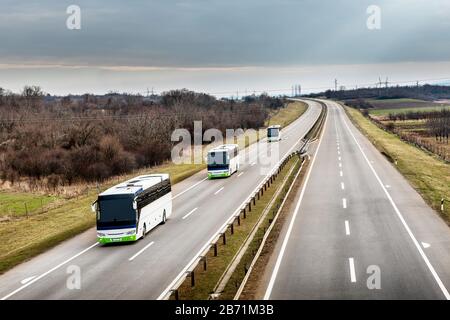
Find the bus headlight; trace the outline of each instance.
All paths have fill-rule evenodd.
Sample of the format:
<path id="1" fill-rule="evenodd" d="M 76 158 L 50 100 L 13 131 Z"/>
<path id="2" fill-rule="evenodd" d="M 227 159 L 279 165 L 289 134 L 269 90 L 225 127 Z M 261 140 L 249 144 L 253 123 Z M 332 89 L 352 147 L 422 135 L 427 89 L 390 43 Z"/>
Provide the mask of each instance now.
<path id="1" fill-rule="evenodd" d="M 98 232 L 97 235 L 99 237 L 103 237 L 106 235 L 103 233 Z"/>
<path id="2" fill-rule="evenodd" d="M 129 231 L 125 234 L 127 235 L 131 235 L 135 234 L 135 230 L 130 230 L 132 231 Z"/>

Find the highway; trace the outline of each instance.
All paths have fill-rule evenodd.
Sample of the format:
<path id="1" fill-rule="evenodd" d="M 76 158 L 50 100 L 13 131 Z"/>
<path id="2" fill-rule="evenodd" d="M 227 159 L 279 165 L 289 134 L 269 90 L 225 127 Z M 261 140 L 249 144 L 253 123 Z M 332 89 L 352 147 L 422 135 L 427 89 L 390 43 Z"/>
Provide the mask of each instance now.
<path id="1" fill-rule="evenodd" d="M 296 204 L 283 228 L 267 267 L 259 289 L 260 298 L 269 299 L 450 299 L 450 232 L 448 226 L 423 200 L 396 169 L 351 123 L 342 107 L 333 102 L 325 101 L 328 106 L 328 115 L 322 138 L 314 151 L 315 155 L 303 186 L 296 196 Z"/>
<path id="2" fill-rule="evenodd" d="M 135 243 L 104 246 L 96 243 L 96 230 L 93 228 L 14 268 L 0 276 L 0 299 L 157 299 L 169 290 L 172 283 L 188 266 L 232 215 L 265 177 L 262 168 L 266 165 L 257 160 L 261 153 L 253 144 L 248 151 L 251 155 L 249 161 L 241 165 L 239 172 L 227 179 L 207 180 L 205 170 L 173 186 L 173 214 L 165 225 L 159 226 L 148 234 L 146 238 Z M 319 103 L 310 101 L 308 110 L 298 119 L 283 130 L 283 139 L 278 143 L 269 145 L 269 149 L 279 145 L 279 158 L 299 147 L 301 139 L 319 116 L 321 108 Z M 78 289 L 66 284 L 72 280 L 73 270 L 80 270 L 82 286 Z M 258 145 L 267 144 L 264 138 Z"/>

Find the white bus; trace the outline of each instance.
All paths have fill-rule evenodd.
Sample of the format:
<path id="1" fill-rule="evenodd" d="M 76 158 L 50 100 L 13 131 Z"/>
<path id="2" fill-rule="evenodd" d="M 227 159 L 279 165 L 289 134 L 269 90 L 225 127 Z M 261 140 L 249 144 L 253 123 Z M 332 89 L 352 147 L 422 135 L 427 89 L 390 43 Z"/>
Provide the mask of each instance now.
<path id="1" fill-rule="evenodd" d="M 140 238 L 144 238 L 148 231 L 160 224 L 164 224 L 172 212 L 172 199 L 170 179 L 168 174 L 150 174 L 136 177 L 112 187 L 98 195 L 98 199 L 92 204 L 92 210 L 96 213 L 97 219 L 97 237 L 99 242 L 103 244 L 107 243 L 118 242 L 136 241 Z"/>
<path id="2" fill-rule="evenodd" d="M 279 125 L 272 125 L 267 128 L 267 138 L 268 142 L 279 141 L 281 140 L 281 126 Z"/>
<path id="3" fill-rule="evenodd" d="M 207 162 L 208 178 L 223 177 L 227 177 L 231 175 L 235 172 L 239 170 L 239 149 L 237 144 L 225 144 L 227 145 L 222 145 L 209 150 L 207 157 Z"/>

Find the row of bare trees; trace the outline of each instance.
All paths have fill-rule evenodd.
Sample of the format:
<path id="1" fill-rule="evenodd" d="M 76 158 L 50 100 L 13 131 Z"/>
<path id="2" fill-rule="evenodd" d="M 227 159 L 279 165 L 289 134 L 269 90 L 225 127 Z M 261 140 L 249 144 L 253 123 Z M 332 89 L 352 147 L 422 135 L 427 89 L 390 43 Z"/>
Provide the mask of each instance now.
<path id="1" fill-rule="evenodd" d="M 417 147 L 428 151 L 438 156 L 445 161 L 450 161 L 450 154 L 448 151 L 448 146 L 445 145 L 448 144 L 448 137 L 446 141 L 443 139 L 439 140 L 437 138 L 435 142 L 429 139 L 429 135 L 421 135 L 416 132 L 406 131 L 399 128 L 395 126 L 394 122 L 384 122 L 378 119 L 373 117 L 368 118 L 379 127 L 384 130 L 396 134 L 400 138 L 405 141 L 416 146 Z"/>
<path id="2" fill-rule="evenodd" d="M 150 166 L 161 163 L 169 158 L 173 144 L 170 139 L 173 130 L 177 128 L 186 128 L 193 133 L 194 121 L 202 121 L 202 129 L 217 128 L 223 132 L 227 129 L 245 128 L 259 128 L 263 125 L 271 109 L 282 108 L 284 101 L 266 95 L 251 97 L 242 101 L 217 99 L 209 95 L 183 90 L 170 91 L 159 96 L 145 97 L 133 95 L 112 93 L 104 96 L 89 95 L 57 97 L 45 95 L 39 87 L 26 87 L 21 94 L 16 94 L 0 89 L 0 180 L 14 182 L 25 177 L 36 180 L 42 180 L 50 186 L 66 185 L 79 181 L 100 181 L 114 175 L 125 173 L 137 168 Z"/>
<path id="3" fill-rule="evenodd" d="M 436 141 L 444 142 L 444 141 L 448 144 L 449 140 L 450 126 L 450 110 L 444 109 L 438 112 L 433 112 L 433 116 L 428 117 L 426 123 L 429 133 L 435 137 Z"/>

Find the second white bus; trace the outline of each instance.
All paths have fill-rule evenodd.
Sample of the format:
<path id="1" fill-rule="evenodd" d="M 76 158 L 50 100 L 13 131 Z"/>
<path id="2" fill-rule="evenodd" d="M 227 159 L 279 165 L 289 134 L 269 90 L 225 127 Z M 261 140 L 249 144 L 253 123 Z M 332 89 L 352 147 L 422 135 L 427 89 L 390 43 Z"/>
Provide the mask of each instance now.
<path id="1" fill-rule="evenodd" d="M 281 140 L 281 126 L 279 125 L 273 125 L 267 128 L 267 138 L 268 142 L 279 141 Z"/>
<path id="2" fill-rule="evenodd" d="M 235 172 L 239 170 L 239 149 L 237 144 L 226 144 L 214 148 L 208 151 L 207 160 L 208 178 L 225 177 L 231 176 Z"/>

